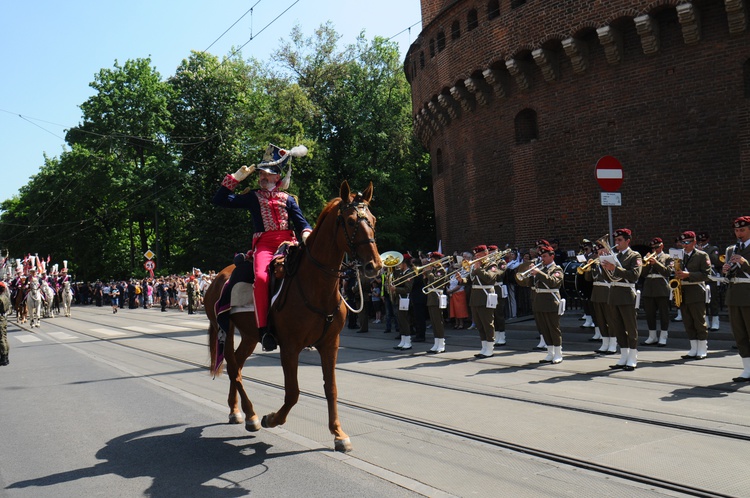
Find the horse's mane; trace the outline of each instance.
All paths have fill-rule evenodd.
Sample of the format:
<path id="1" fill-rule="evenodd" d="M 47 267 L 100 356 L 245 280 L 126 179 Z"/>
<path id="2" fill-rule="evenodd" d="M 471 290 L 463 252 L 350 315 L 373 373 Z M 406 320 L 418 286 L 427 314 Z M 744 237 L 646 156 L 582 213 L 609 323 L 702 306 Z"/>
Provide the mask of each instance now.
<path id="1" fill-rule="evenodd" d="M 315 227 L 310 235 L 310 238 L 308 239 L 308 243 L 312 242 L 316 236 L 319 229 L 322 225 L 323 220 L 336 208 L 341 200 L 342 198 L 338 197 L 329 201 L 323 209 L 319 215 L 316 221 Z"/>

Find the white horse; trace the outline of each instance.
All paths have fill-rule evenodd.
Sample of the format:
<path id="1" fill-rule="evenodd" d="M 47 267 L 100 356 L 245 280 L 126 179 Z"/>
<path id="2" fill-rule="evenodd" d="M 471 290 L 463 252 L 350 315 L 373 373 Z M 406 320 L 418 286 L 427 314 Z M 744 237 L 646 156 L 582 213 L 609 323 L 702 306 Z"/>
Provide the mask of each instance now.
<path id="1" fill-rule="evenodd" d="M 34 278 L 30 280 L 29 287 L 29 291 L 27 295 L 27 306 L 29 311 L 30 327 L 40 327 L 40 322 L 42 302 L 41 289 L 38 279 Z"/>
<path id="2" fill-rule="evenodd" d="M 42 305 L 43 313 L 43 318 L 54 318 L 54 312 L 53 308 L 55 293 L 46 280 L 43 280 L 41 286 L 41 291 L 43 299 Z"/>
<path id="3" fill-rule="evenodd" d="M 70 284 L 71 283 L 67 281 L 63 283 L 63 287 L 60 291 L 63 305 L 63 310 L 66 317 L 71 317 L 71 306 L 73 299 L 73 293 Z"/>

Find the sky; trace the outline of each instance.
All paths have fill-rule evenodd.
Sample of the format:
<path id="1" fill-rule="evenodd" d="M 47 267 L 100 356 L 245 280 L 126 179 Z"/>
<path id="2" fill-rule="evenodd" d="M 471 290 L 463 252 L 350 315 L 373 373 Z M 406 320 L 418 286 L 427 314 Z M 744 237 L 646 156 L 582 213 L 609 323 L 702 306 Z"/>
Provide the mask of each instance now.
<path id="1" fill-rule="evenodd" d="M 374 1 L 342 0 L 138 0 L 107 2 L 99 0 L 70 0 L 66 2 L 40 0 L 31 2 L 4 1 L 0 21 L 0 202 L 13 197 L 44 164 L 44 155 L 57 158 L 65 148 L 64 131 L 81 123 L 80 105 L 94 93 L 88 85 L 102 68 L 113 68 L 116 60 L 123 66 L 126 60 L 150 57 L 153 65 L 164 79 L 173 75 L 180 62 L 189 56 L 191 50 L 208 52 L 220 57 L 243 45 L 242 56 L 266 61 L 298 23 L 306 37 L 312 35 L 315 28 L 330 20 L 341 37 L 341 47 L 354 41 L 363 29 L 367 40 L 380 35 L 399 43 L 402 58 L 421 30 L 420 0 L 382 0 Z"/>

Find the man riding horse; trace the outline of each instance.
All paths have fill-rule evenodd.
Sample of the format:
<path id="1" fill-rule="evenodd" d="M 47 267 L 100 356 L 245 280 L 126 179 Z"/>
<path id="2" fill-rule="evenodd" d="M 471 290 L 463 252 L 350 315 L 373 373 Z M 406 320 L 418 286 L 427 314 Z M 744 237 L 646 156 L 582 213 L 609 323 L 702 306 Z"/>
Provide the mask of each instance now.
<path id="1" fill-rule="evenodd" d="M 270 302 L 268 267 L 276 251 L 282 243 L 289 242 L 296 243 L 297 239 L 292 226 L 301 233 L 303 243 L 312 230 L 304 216 L 294 196 L 282 191 L 288 187 L 291 170 L 290 157 L 303 157 L 307 152 L 307 147 L 299 146 L 287 151 L 269 143 L 261 162 L 256 166 L 243 166 L 233 174 L 227 174 L 212 201 L 216 205 L 230 208 L 247 209 L 252 213 L 254 230 L 251 250 L 254 274 L 254 298 L 255 314 L 263 349 L 269 352 L 277 348 L 276 339 L 268 327 L 268 314 Z M 259 173 L 259 188 L 234 194 L 235 187 L 257 169 Z M 219 302 L 219 306 L 224 305 L 219 311 L 218 322 L 224 333 L 228 333 L 229 323 L 228 303 Z M 236 272 L 250 273 L 246 259 L 240 256 L 235 258 Z M 283 181 L 281 179 L 282 167 L 289 163 L 289 169 Z M 230 285 L 238 279 L 230 278 Z"/>

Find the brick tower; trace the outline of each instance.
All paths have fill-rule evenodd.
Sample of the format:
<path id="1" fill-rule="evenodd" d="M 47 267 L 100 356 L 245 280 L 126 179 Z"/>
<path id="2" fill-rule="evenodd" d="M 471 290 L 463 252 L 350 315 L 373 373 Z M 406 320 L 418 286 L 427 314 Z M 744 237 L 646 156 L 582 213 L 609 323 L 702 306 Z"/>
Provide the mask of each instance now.
<path id="1" fill-rule="evenodd" d="M 731 220 L 750 211 L 750 0 L 422 0 L 423 30 L 406 55 L 403 67 L 412 88 L 415 132 L 431 154 L 437 230 L 447 252 L 466 249 L 478 243 L 514 244 L 527 248 L 535 239 L 560 237 L 562 249 L 576 249 L 580 238 L 598 238 L 608 231 L 607 209 L 601 206 L 594 165 L 601 156 L 614 155 L 623 165 L 622 207 L 613 208 L 614 226 L 633 228 L 634 245 L 659 236 L 670 242 L 682 230 L 708 231 L 719 245 L 732 243 Z"/>

